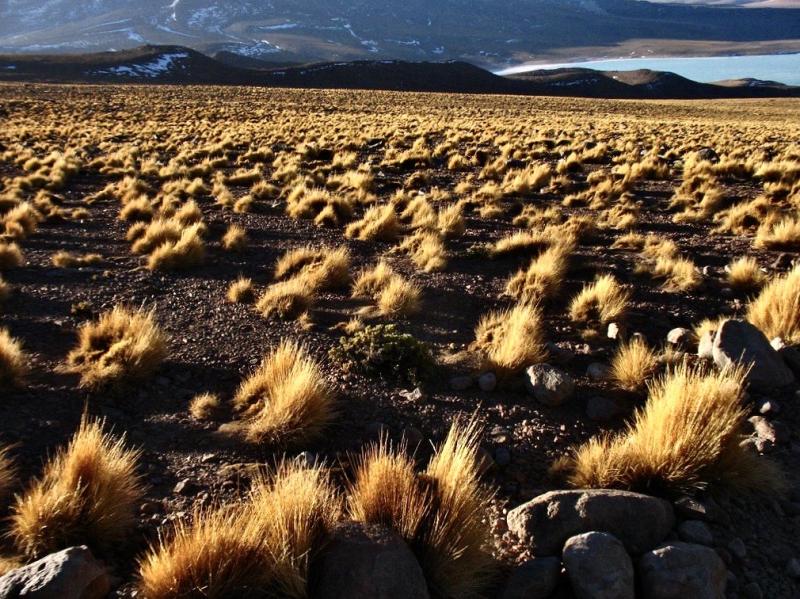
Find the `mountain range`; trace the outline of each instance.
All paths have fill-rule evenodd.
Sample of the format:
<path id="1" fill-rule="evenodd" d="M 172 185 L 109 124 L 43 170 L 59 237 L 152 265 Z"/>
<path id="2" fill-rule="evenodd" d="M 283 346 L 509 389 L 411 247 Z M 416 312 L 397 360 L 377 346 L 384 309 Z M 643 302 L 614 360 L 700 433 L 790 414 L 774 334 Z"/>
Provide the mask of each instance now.
<path id="1" fill-rule="evenodd" d="M 669 55 L 800 51 L 800 2 L 796 0 L 742 0 L 668 3 L 625 0 L 408 0 L 397 2 L 386 0 L 81 0 L 6 0 L 0 4 L 0 53 L 58 54 L 130 49 L 148 44 L 185 46 L 211 56 L 221 53 L 282 64 L 334 61 L 397 59 L 411 61 L 461 60 L 492 68 L 533 60 L 656 54 Z"/>
<path id="2" fill-rule="evenodd" d="M 695 82 L 671 73 L 646 70 L 622 72 L 570 68 L 529 72 L 521 75 L 503 77 L 466 62 L 413 62 L 392 60 L 331 62 L 279 67 L 274 64 L 232 54 L 209 57 L 189 48 L 177 46 L 145 46 L 137 49 L 92 54 L 30 55 L 21 54 L 0 56 L 0 81 L 59 83 L 97 83 L 242 85 L 272 87 L 357 89 L 537 95 L 651 99 L 773 97 L 799 97 L 800 89 L 772 82 L 749 79 L 710 84 Z"/>

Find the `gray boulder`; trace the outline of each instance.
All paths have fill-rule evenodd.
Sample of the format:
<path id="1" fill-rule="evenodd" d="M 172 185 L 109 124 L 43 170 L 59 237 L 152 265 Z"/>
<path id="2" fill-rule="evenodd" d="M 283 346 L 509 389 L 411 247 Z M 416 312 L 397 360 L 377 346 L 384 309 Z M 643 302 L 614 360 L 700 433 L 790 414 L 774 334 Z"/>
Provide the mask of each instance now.
<path id="1" fill-rule="evenodd" d="M 46 556 L 26 566 L 11 571 L 0 578 L 0 599 L 102 599 L 111 591 L 111 584 L 109 575 L 101 563 L 97 561 L 87 546 L 75 546 Z"/>
<path id="2" fill-rule="evenodd" d="M 638 562 L 638 571 L 641 584 L 643 599 L 722 599 L 725 595 L 727 572 L 724 562 L 713 549 L 699 545 L 680 542 L 676 542 L 659 547 L 643 555 Z"/>
<path id="3" fill-rule="evenodd" d="M 737 364 L 743 365 L 749 369 L 747 379 L 750 384 L 763 388 L 790 386 L 794 381 L 794 375 L 760 330 L 746 321 L 729 319 L 723 322 L 717 331 L 713 341 L 712 354 L 715 363 L 720 369 Z"/>
<path id="4" fill-rule="evenodd" d="M 502 595 L 502 599 L 546 599 L 550 597 L 557 587 L 561 571 L 561 559 L 554 557 L 538 557 L 529 560 L 518 566 L 511 572 Z"/>
<path id="5" fill-rule="evenodd" d="M 527 368 L 524 380 L 526 388 L 530 394 L 534 396 L 536 400 L 545 405 L 553 407 L 563 404 L 573 395 L 575 388 L 574 380 L 566 373 L 548 364 L 537 364 Z"/>
<path id="6" fill-rule="evenodd" d="M 634 570 L 632 562 L 622 543 L 611 534 L 599 532 L 590 532 L 571 537 L 564 546 L 562 559 L 574 593 L 577 599 L 634 599 Z"/>
<path id="7" fill-rule="evenodd" d="M 389 599 L 405 598 L 414 599 L 428 599 L 429 595 L 426 582 L 420 565 L 404 540 L 397 534 L 383 527 L 353 523 L 340 525 L 334 532 L 331 542 L 320 555 L 313 596 L 322 599 L 350 599 L 354 598 Z"/>
<path id="8" fill-rule="evenodd" d="M 672 505 L 665 500 L 627 491 L 600 489 L 554 491 L 541 495 L 509 512 L 507 519 L 509 530 L 531 547 L 534 555 L 541 556 L 558 555 L 567 540 L 572 536 L 594 531 L 610 533 L 619 539 L 630 553 L 637 555 L 653 548 L 663 541 L 674 527 L 675 521 Z"/>
<path id="9" fill-rule="evenodd" d="M 708 546 L 713 545 L 714 539 L 713 534 L 707 524 L 699 520 L 686 520 L 679 525 L 677 531 L 679 536 L 682 541 Z"/>

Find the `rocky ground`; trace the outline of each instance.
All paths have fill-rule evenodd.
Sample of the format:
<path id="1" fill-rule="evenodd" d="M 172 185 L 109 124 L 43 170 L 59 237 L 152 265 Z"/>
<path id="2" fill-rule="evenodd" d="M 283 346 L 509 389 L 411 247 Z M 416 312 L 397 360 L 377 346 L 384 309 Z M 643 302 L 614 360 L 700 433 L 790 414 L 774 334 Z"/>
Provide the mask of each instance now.
<path id="1" fill-rule="evenodd" d="M 640 333 L 653 345 L 664 344 L 671 329 L 691 326 L 706 317 L 741 314 L 747 297 L 726 287 L 723 268 L 734 255 L 753 254 L 770 275 L 785 272 L 796 255 L 751 248 L 747 237 L 709 236 L 707 224 L 674 224 L 665 206 L 678 180 L 640 182 L 634 191 L 642 206 L 638 229 L 675 240 L 705 274 L 702 287 L 687 293 L 669 292 L 634 273 L 636 254 L 609 248 L 618 232 L 604 229 L 577 250 L 560 298 L 544 308 L 554 365 L 574 382 L 574 391 L 548 406 L 523 386 L 497 389 L 491 376 L 463 378 L 464 373 L 443 368 L 421 390 L 342 372 L 326 355 L 343 333 L 335 328 L 363 305 L 343 292 L 322 294 L 312 314 L 312 328 L 261 318 L 250 306 L 225 302 L 226 287 L 241 274 L 252 277 L 260 289 L 270 282 L 273 264 L 288 249 L 307 243 L 346 243 L 353 256 L 353 270 L 370 264 L 393 244 L 344 240 L 341 231 L 286 217 L 280 203 L 253 213 L 222 212 L 209 197 L 198 200 L 209 229 L 207 258 L 203 266 L 172 273 L 150 272 L 130 250 L 116 200 L 99 199 L 82 219 L 48 219 L 23 244 L 26 266 L 2 274 L 14 291 L 3 304 L 0 319 L 33 355 L 33 371 L 25 388 L 1 391 L 0 440 L 13 446 L 22 482 L 39 473 L 43 460 L 72 435 L 84 411 L 100 417 L 142 451 L 141 468 L 148 492 L 138 512 L 140 533 L 108 560 L 113 566 L 113 597 L 134 597 L 135 557 L 174 520 L 186 518 L 197 505 L 209 505 L 244 492 L 256 465 L 275 462 L 279 455 L 216 433 L 217 423 L 199 423 L 187 413 L 191 397 L 209 390 L 229 399 L 240 382 L 283 337 L 298 337 L 310 346 L 337 387 L 339 417 L 322 438 L 293 452 L 310 461 L 325 459 L 342 482 L 352 471 L 352 455 L 382 434 L 409 440 L 423 464 L 457 415 L 476 415 L 482 425 L 487 484 L 497 490 L 489 513 L 503 570 L 489 596 L 541 597 L 532 586 L 552 579 L 554 596 L 625 596 L 578 588 L 560 573 L 559 555 L 565 541 L 563 563 L 585 581 L 634 578 L 629 554 L 634 554 L 641 597 L 660 597 L 666 560 L 640 555 L 666 540 L 675 541 L 675 560 L 704 565 L 704 574 L 726 580 L 728 597 L 800 597 L 800 487 L 796 475 L 800 461 L 798 387 L 779 392 L 750 392 L 756 448 L 781 465 L 789 480 L 789 493 L 743 496 L 717 491 L 629 507 L 606 498 L 598 520 L 557 518 L 551 547 L 542 548 L 542 531 L 532 543 L 527 515 L 555 499 L 541 494 L 561 489 L 546 473 L 552 461 L 598 432 L 618 430 L 640 400 L 614 390 L 596 364 L 607 364 L 617 343 L 604 335 L 587 341 L 565 315 L 564 304 L 599 272 L 612 272 L 634 291 L 627 331 Z M 424 310 L 400 325 L 440 353 L 466 348 L 481 314 L 509 303 L 501 297 L 506 278 L 525 263 L 513 257 L 490 260 L 470 250 L 516 229 L 508 219 L 490 220 L 468 213 L 465 235 L 448 243 L 449 264 L 442 273 L 422 273 L 400 254 L 392 258 L 395 269 L 423 286 Z M 407 125 L 431 111 L 445 116 L 453 101 L 488 119 L 524 115 L 545 118 L 609 119 L 610 127 L 630 119 L 642 127 L 657 128 L 657 115 L 698 137 L 719 122 L 750 137 L 767 123 L 773 142 L 785 140 L 780 118 L 788 110 L 797 115 L 796 103 L 762 102 L 741 110 L 737 105 L 603 103 L 530 99 L 486 100 L 434 96 L 402 100 Z M 102 135 L 122 106 L 131 129 L 122 144 L 137 141 L 136 119 L 152 118 L 147 128 L 168 131 L 178 123 L 169 110 L 184 101 L 195 111 L 214 104 L 215 90 L 138 90 L 1 86 L 0 101 L 6 122 L 20 127 L 0 136 L 3 145 L 34 140 L 36 111 L 58 111 L 67 133 L 47 129 L 48 143 L 65 146 L 80 128 L 95 122 Z M 168 358 L 156 377 L 116 394 L 80 390 L 76 376 L 58 371 L 82 322 L 119 303 L 154 308 L 157 320 L 170 337 Z M 350 102 L 354 94 L 298 95 L 244 90 L 202 117 L 218 127 L 234 111 L 260 101 L 308 115 L 373 119 L 371 101 Z M 87 170 L 72 178 L 60 194 L 64 209 L 85 207 L 84 198 L 102 189 L 111 179 Z M 57 250 L 101 253 L 102 263 L 74 269 L 54 268 L 50 259 Z M 243 254 L 224 253 L 217 240 L 231 222 L 244 226 L 251 240 Z M 403 181 L 402 173 L 378 171 L 376 195 L 387 199 Z M 433 174 L 436 186 L 450 189 L 464 176 L 439 167 Z M 729 189 L 742 199 L 759 193 L 755 183 L 736 182 Z M 20 176 L 21 168 L 8 162 L 0 165 L 0 177 Z M 543 206 L 559 203 L 559 193 L 537 195 Z M 360 161 L 378 161 L 377 150 L 359 149 Z M 596 556 L 602 554 L 607 565 L 598 575 Z M 586 208 L 564 208 L 566 215 L 586 213 Z M 147 103 L 156 99 L 161 103 L 148 115 Z M 579 500 L 565 491 L 564 506 Z M 398 97 L 385 94 L 379 105 Z M 231 186 L 237 196 L 248 190 Z"/>

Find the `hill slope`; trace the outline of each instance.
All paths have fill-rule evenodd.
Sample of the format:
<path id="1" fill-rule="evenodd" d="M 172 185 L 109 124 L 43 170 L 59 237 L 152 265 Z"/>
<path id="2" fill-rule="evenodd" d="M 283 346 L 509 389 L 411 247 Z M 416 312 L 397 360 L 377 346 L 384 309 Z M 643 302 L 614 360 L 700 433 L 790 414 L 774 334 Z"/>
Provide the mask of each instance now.
<path id="1" fill-rule="evenodd" d="M 800 89 L 770 82 L 744 80 L 716 85 L 694 82 L 674 74 L 644 70 L 627 72 L 605 72 L 586 69 L 564 69 L 535 71 L 511 77 L 502 77 L 465 62 L 347 61 L 280 67 L 252 60 L 243 62 L 259 68 L 250 68 L 218 60 L 182 46 L 147 46 L 131 50 L 79 55 L 0 55 L 0 81 L 104 83 L 200 84 L 268 86 L 275 87 L 362 89 L 507 94 L 574 96 L 618 98 L 702 98 L 799 96 Z"/>

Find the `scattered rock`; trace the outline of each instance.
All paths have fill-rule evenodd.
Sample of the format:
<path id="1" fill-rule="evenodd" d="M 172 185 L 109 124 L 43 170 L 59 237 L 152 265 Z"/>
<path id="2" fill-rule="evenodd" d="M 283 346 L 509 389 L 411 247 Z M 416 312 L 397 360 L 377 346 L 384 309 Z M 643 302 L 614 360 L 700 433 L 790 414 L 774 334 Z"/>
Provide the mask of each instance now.
<path id="1" fill-rule="evenodd" d="M 320 556 L 318 564 L 318 576 L 312 596 L 322 599 L 350 599 L 354 597 L 427 599 L 429 595 L 422 569 L 408 546 L 399 535 L 383 527 L 351 523 L 340 526 L 334 531 L 332 539 Z"/>
<path id="2" fill-rule="evenodd" d="M 487 392 L 493 391 L 497 385 L 497 380 L 496 375 L 492 372 L 488 372 L 481 375 L 478 380 L 478 385 L 481 390 Z"/>
<path id="3" fill-rule="evenodd" d="M 617 323 L 612 322 L 608 324 L 607 331 L 607 338 L 614 340 L 621 340 L 624 335 L 624 327 Z"/>
<path id="4" fill-rule="evenodd" d="M 315 452 L 307 451 L 302 451 L 296 458 L 298 462 L 308 468 L 312 468 L 318 465 L 318 463 L 320 460 L 319 456 Z"/>
<path id="5" fill-rule="evenodd" d="M 705 331 L 698 341 L 698 349 L 697 354 L 699 358 L 704 359 L 711 360 L 714 358 L 713 353 L 713 347 L 716 331 Z"/>
<path id="6" fill-rule="evenodd" d="M 622 543 L 611 534 L 600 532 L 591 532 L 571 537 L 564 546 L 562 559 L 573 590 L 577 599 L 634 599 L 634 571 L 632 562 Z"/>
<path id="7" fill-rule="evenodd" d="M 794 256 L 789 253 L 783 252 L 775 259 L 771 265 L 773 269 L 782 270 L 787 270 L 793 267 L 794 261 Z"/>
<path id="8" fill-rule="evenodd" d="M 494 455 L 494 461 L 498 467 L 503 467 L 508 466 L 511 462 L 511 450 L 503 445 L 495 450 Z"/>
<path id="9" fill-rule="evenodd" d="M 464 375 L 466 376 L 457 376 L 450 379 L 449 384 L 451 389 L 455 391 L 463 391 L 468 389 L 472 386 L 473 382 L 472 377 Z"/>
<path id="10" fill-rule="evenodd" d="M 781 423 L 769 420 L 762 416 L 756 415 L 749 418 L 748 421 L 753 425 L 754 431 L 759 440 L 765 441 L 774 444 L 789 442 L 790 435 L 789 431 Z"/>
<path id="11" fill-rule="evenodd" d="M 587 377 L 596 382 L 607 380 L 609 378 L 610 368 L 607 364 L 596 362 L 592 362 L 587 368 Z"/>
<path id="12" fill-rule="evenodd" d="M 727 574 L 726 566 L 714 550 L 704 546 L 680 542 L 662 546 L 643 555 L 638 562 L 638 571 L 641 583 L 642 595 L 643 599 L 719 599 L 724 597 Z"/>
<path id="13" fill-rule="evenodd" d="M 675 518 L 671 504 L 665 500 L 641 494 L 617 490 L 592 489 L 555 491 L 543 494 L 509 512 L 507 519 L 509 530 L 531 547 L 534 555 L 540 556 L 557 555 L 569 537 L 593 531 L 610 533 L 619 539 L 631 553 L 638 554 L 653 548 L 665 539 L 674 526 Z"/>
<path id="14" fill-rule="evenodd" d="M 692 333 L 689 329 L 678 327 L 669 331 L 667 335 L 667 342 L 672 345 L 682 348 L 687 347 L 692 337 Z"/>
<path id="15" fill-rule="evenodd" d="M 697 151 L 697 158 L 702 161 L 708 161 L 714 163 L 719 162 L 719 156 L 715 150 L 709 147 L 703 147 Z"/>
<path id="16" fill-rule="evenodd" d="M 0 578 L 0 599 L 102 599 L 111 591 L 111 582 L 106 569 L 95 559 L 87 546 L 75 546 L 46 556 L 41 559 L 26 566 L 11 571 Z"/>
<path id="17" fill-rule="evenodd" d="M 425 395 L 421 388 L 418 387 L 414 389 L 409 391 L 402 391 L 398 394 L 407 401 L 415 403 L 419 403 L 425 400 Z"/>
<path id="18" fill-rule="evenodd" d="M 706 522 L 717 522 L 725 524 L 729 521 L 727 513 L 710 497 L 701 498 L 685 496 L 678 499 L 674 502 L 675 509 L 678 515 L 685 519 L 694 519 Z"/>
<path id="19" fill-rule="evenodd" d="M 746 321 L 729 319 L 724 321 L 715 335 L 712 350 L 713 360 L 720 369 L 736 364 L 741 364 L 748 368 L 747 380 L 752 385 L 763 388 L 790 386 L 794 381 L 794 376 L 760 330 Z"/>
<path id="20" fill-rule="evenodd" d="M 197 486 L 195 482 L 188 478 L 178 481 L 173 490 L 174 493 L 180 495 L 190 495 L 194 494 L 197 489 Z"/>
<path id="21" fill-rule="evenodd" d="M 546 342 L 546 348 L 553 362 L 560 365 L 564 365 L 574 360 L 575 354 L 571 349 L 564 347 L 552 342 Z"/>
<path id="22" fill-rule="evenodd" d="M 538 557 L 527 561 L 513 569 L 508 579 L 501 599 L 548 599 L 556 589 L 561 572 L 561 559 L 554 557 Z"/>
<path id="23" fill-rule="evenodd" d="M 796 558 L 792 558 L 787 562 L 786 571 L 787 575 L 792 578 L 796 579 L 800 579 L 800 561 Z"/>
<path id="24" fill-rule="evenodd" d="M 542 404 L 553 407 L 558 406 L 570 399 L 575 389 L 575 384 L 572 378 L 564 372 L 548 364 L 539 364 L 528 367 L 524 381 L 528 392 L 536 398 Z"/>
<path id="25" fill-rule="evenodd" d="M 742 539 L 737 537 L 730 541 L 727 546 L 728 550 L 736 557 L 741 560 L 745 558 L 747 553 L 746 547 Z"/>
<path id="26" fill-rule="evenodd" d="M 699 520 L 687 520 L 680 524 L 677 531 L 680 539 L 685 542 L 709 546 L 713 546 L 714 537 L 709 527 L 703 522 Z"/>
<path id="27" fill-rule="evenodd" d="M 405 440 L 409 449 L 414 450 L 424 442 L 424 437 L 423 433 L 414 427 L 406 427 L 402 430 L 401 435 Z"/>
<path id="28" fill-rule="evenodd" d="M 742 596 L 746 599 L 763 599 L 763 593 L 760 586 L 757 582 L 754 581 L 747 584 L 742 588 L 741 592 Z"/>
<path id="29" fill-rule="evenodd" d="M 587 403 L 586 414 L 592 421 L 602 422 L 610 420 L 620 415 L 621 411 L 620 407 L 613 400 L 600 396 L 596 396 L 589 399 Z"/>
<path id="30" fill-rule="evenodd" d="M 776 415 L 780 413 L 780 404 L 776 400 L 772 399 L 764 399 L 757 404 L 758 412 L 763 415 Z"/>

